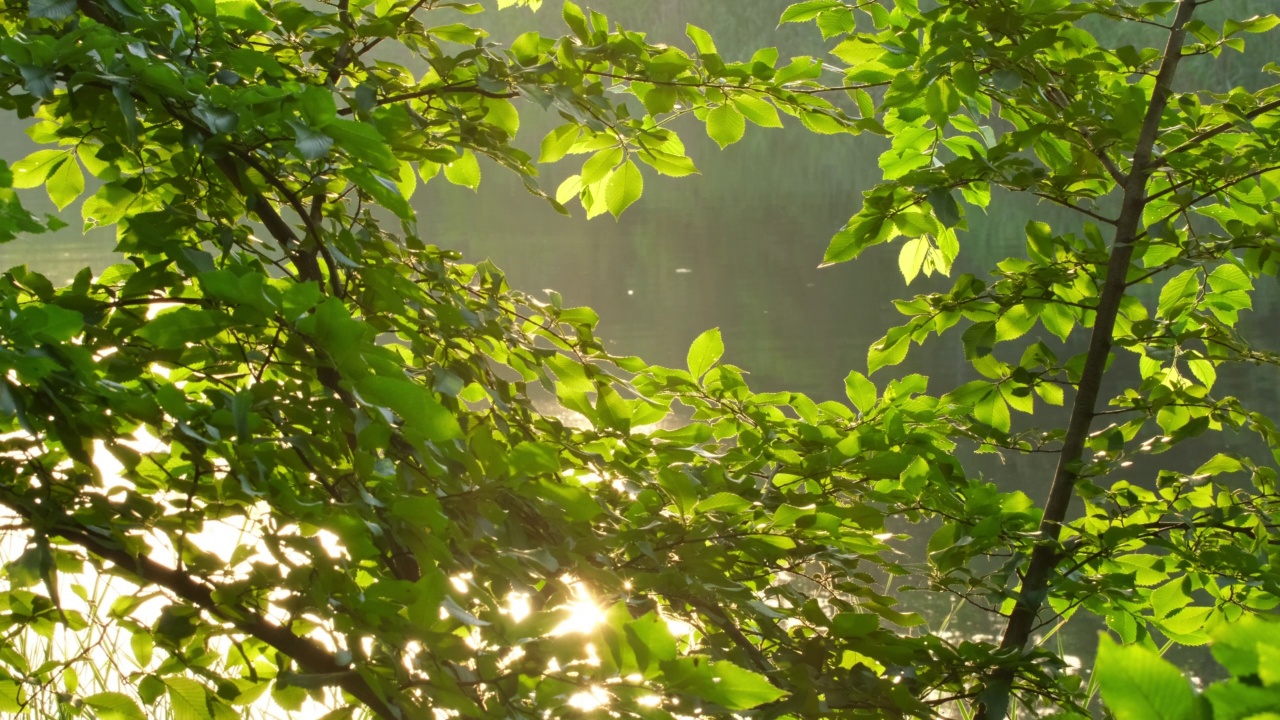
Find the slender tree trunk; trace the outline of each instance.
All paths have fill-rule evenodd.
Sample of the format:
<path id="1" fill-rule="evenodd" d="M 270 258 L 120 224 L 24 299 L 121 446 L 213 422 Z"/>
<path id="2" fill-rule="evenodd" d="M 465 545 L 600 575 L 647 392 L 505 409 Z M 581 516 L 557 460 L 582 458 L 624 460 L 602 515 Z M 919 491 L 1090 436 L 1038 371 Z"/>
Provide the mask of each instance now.
<path id="1" fill-rule="evenodd" d="M 1040 539 L 1027 564 L 1017 602 L 1008 619 L 1000 648 L 1012 654 L 1008 665 L 995 671 L 980 698 L 978 716 L 987 720 L 1003 720 L 1009 711 L 1017 657 L 1024 651 L 1045 600 L 1049 582 L 1060 560 L 1059 544 L 1063 523 L 1072 499 L 1112 343 L 1116 318 L 1127 287 L 1127 276 L 1146 201 L 1146 187 L 1154 169 L 1153 152 L 1163 113 L 1167 106 L 1182 49 L 1187 25 L 1197 4 L 1196 0 L 1179 0 L 1152 95 L 1133 154 L 1131 165 L 1122 185 L 1123 198 L 1104 284 L 1098 303 L 1090 341 L 1063 445 L 1039 528 Z"/>

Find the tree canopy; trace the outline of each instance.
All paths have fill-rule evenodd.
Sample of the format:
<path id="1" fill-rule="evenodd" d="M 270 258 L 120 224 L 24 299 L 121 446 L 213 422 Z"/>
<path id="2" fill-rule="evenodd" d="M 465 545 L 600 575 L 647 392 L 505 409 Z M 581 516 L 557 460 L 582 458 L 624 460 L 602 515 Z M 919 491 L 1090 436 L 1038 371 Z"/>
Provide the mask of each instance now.
<path id="1" fill-rule="evenodd" d="M 1276 354 L 1250 345 L 1238 322 L 1259 282 L 1275 282 L 1280 171 L 1280 85 L 1209 92 L 1179 82 L 1186 58 L 1244 51 L 1244 38 L 1280 24 L 1210 0 L 1127 4 L 1101 0 L 798 2 L 780 22 L 814 23 L 832 56 L 788 58 L 768 47 L 739 62 L 721 57 L 710 32 L 690 25 L 682 50 L 564 1 L 564 37 L 526 33 L 501 46 L 469 19 L 481 5 L 427 0 L 309 3 L 244 0 L 29 0 L 0 6 L 0 107 L 24 119 L 42 150 L 0 166 L 0 241 L 58 226 L 23 209 L 19 190 L 42 187 L 61 209 L 79 202 L 86 228 L 113 227 L 123 262 L 58 283 L 20 266 L 0 282 L 0 502 L 18 542 L 0 598 L 0 709 L 40 716 L 222 718 L 279 709 L 331 716 L 498 718 L 590 714 L 618 717 L 1006 717 L 1015 707 L 1084 717 L 1094 690 L 1037 640 L 1081 611 L 1101 617 L 1125 647 L 1102 643 L 1096 676 L 1115 717 L 1246 718 L 1280 708 L 1273 625 L 1260 618 L 1279 603 L 1275 421 L 1214 385 L 1236 365 L 1276 365 Z M 971 213 L 992 209 L 1005 192 L 1027 193 L 1080 214 L 1079 226 L 1026 225 L 1026 253 L 1002 260 L 988 279 L 960 274 L 950 290 L 899 301 L 906 322 L 870 348 L 867 371 L 847 375 L 847 402 L 752 390 L 715 329 L 699 336 L 679 370 L 611 354 L 597 336 L 595 312 L 510 288 L 499 269 L 425 242 L 409 198 L 423 181 L 479 186 L 483 158 L 515 173 L 555 210 L 619 215 L 641 197 L 646 177 L 696 174 L 679 136 L 689 115 L 722 147 L 789 117 L 816 134 L 883 134 L 882 178 L 820 260 L 845 263 L 873 245 L 897 241 L 903 278 L 952 272 Z M 867 376 L 902 362 L 912 347 L 954 328 L 977 379 L 935 395 L 918 373 L 876 383 Z M 913 591 L 945 592 L 988 614 L 1004 633 L 997 644 L 948 635 L 902 602 Z M 1165 642 L 1199 646 L 1211 640 L 1234 679 L 1195 696 L 1152 652 Z M 1056 455 L 1057 471 L 1011 490 L 969 469 L 971 452 Z M 564 119 L 532 155 L 514 142 L 522 117 L 550 111 Z M 1183 469 L 1140 460 L 1185 443 L 1209 448 L 1203 466 Z M 1216 453 L 1215 436 L 1252 431 L 1271 453 Z M 540 186 L 538 166 L 574 156 L 582 168 L 554 190 Z M 1037 427 L 1047 404 L 1070 410 L 1062 427 Z M 926 558 L 907 552 L 912 534 L 929 534 Z"/>

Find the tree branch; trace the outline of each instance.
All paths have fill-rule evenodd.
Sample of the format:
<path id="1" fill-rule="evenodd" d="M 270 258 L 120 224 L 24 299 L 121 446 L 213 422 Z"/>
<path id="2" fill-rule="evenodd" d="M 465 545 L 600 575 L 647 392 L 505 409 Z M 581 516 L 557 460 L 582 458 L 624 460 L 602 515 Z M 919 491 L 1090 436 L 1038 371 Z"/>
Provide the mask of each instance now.
<path id="1" fill-rule="evenodd" d="M 1230 123 L 1224 123 L 1202 132 L 1196 135 L 1164 153 L 1165 156 L 1181 153 L 1236 126 L 1235 122 Z M 1272 110 L 1280 108 L 1280 100 L 1276 100 L 1258 107 L 1242 116 L 1249 121 Z"/>
<path id="2" fill-rule="evenodd" d="M 488 98 L 503 99 L 508 99 L 520 97 L 519 91 L 499 92 L 487 91 L 475 86 L 446 86 L 426 88 L 415 91 L 387 96 L 378 100 L 376 105 L 381 106 L 398 102 L 448 93 L 467 93 L 478 94 Z M 338 115 L 350 115 L 355 111 L 351 106 L 337 110 Z"/>
<path id="3" fill-rule="evenodd" d="M 1043 192 L 1033 191 L 1033 194 L 1037 196 L 1102 222 L 1113 226 L 1116 225 L 1116 220 L 1102 215 L 1078 206 L 1071 202 Z"/>
<path id="4" fill-rule="evenodd" d="M 48 534 L 64 538 L 146 584 L 163 588 L 182 600 L 258 639 L 294 660 L 307 672 L 333 677 L 342 689 L 359 700 L 380 717 L 390 720 L 400 720 L 404 715 L 400 710 L 382 699 L 379 693 L 358 673 L 339 663 L 330 651 L 315 641 L 297 635 L 250 610 L 230 606 L 215 599 L 215 589 L 198 581 L 186 573 L 163 565 L 147 557 L 133 554 L 104 538 L 64 517 L 58 524 L 48 530 Z M 0 497 L 0 503 L 30 521 L 29 507 L 18 498 L 5 491 Z"/>

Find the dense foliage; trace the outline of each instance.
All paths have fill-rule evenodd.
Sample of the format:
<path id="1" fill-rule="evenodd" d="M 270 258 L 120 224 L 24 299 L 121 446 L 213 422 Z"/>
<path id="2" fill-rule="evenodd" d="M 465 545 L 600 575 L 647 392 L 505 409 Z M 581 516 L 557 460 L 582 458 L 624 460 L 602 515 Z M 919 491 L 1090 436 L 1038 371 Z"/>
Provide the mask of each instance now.
<path id="1" fill-rule="evenodd" d="M 762 49 L 743 63 L 722 59 L 709 33 L 690 26 L 691 52 L 657 43 L 565 1 L 565 38 L 525 33 L 503 48 L 464 20 L 480 6 L 420 0 L 320 4 L 242 0 L 31 0 L 0 5 L 0 106 L 30 121 L 29 135 L 47 147 L 0 170 L 0 240 L 48 226 L 22 208 L 15 190 L 43 186 L 59 208 L 82 200 L 86 227 L 114 226 L 123 264 L 85 271 L 63 287 L 21 266 L 2 276 L 0 326 L 0 501 L 20 542 L 0 597 L 0 709 L 41 715 L 229 717 L 274 706 L 335 717 L 530 717 L 579 712 L 618 716 L 927 717 L 953 712 L 1005 717 L 1012 701 L 1083 715 L 1090 691 L 1032 637 L 1085 608 L 1129 644 L 1207 643 L 1214 627 L 1276 606 L 1276 475 L 1271 459 L 1219 453 L 1191 474 L 1163 468 L 1153 484 L 1127 475 L 1131 460 L 1221 432 L 1250 430 L 1276 448 L 1275 423 L 1213 387 L 1221 369 L 1277 359 L 1248 345 L 1237 325 L 1257 280 L 1277 273 L 1274 204 L 1280 192 L 1280 88 L 1184 93 L 1175 82 L 1182 57 L 1242 50 L 1241 33 L 1270 31 L 1277 18 L 1198 18 L 1200 3 L 994 2 L 797 3 L 782 22 L 815 22 L 839 64 Z M 878 185 L 826 253 L 831 264 L 900 237 L 904 277 L 951 271 L 968 211 L 989 206 L 994 188 L 1031 193 L 1087 216 L 1078 230 L 1029 224 L 1026 255 L 1002 261 L 990 283 L 964 274 L 951 290 L 899 303 L 908 320 L 871 349 L 868 374 L 902 361 L 913 343 L 962 325 L 965 354 L 982 378 L 935 396 L 919 374 L 876 385 L 858 371 L 847 376 L 848 404 L 751 390 L 714 330 L 698 337 L 682 370 L 610 355 L 594 333 L 595 313 L 512 291 L 498 270 L 421 241 L 409 196 L 432 177 L 475 188 L 486 156 L 543 195 L 533 158 L 513 144 L 522 114 L 550 110 L 565 121 L 541 142 L 539 163 L 589 156 L 547 202 L 619 215 L 643 193 L 644 165 L 671 177 L 696 173 L 670 121 L 692 114 L 722 147 L 791 115 L 815 133 L 875 132 L 891 139 Z M 898 606 L 910 589 L 946 591 L 1008 623 L 999 646 L 927 631 L 924 617 Z M 1059 455 L 1055 477 L 1006 493 L 964 466 L 969 450 Z M 1262 661 L 1276 651 L 1218 629 L 1236 684 L 1275 693 Z M 1102 648 L 1101 692 L 1123 718 L 1132 696 L 1107 663 L 1164 669 L 1138 648 Z M 1160 30 L 1164 48 L 1103 47 L 1084 29 L 1104 22 Z M 1064 428 L 1033 430 L 1009 412 L 1033 413 L 1037 399 L 1073 408 Z M 1138 358 L 1112 363 L 1107 410 L 1096 410 L 1113 346 Z M 931 533 L 927 559 L 902 553 L 913 531 Z M 1160 717 L 1200 717 L 1191 698 Z M 1212 701 L 1212 717 L 1249 717 Z M 1068 524 L 1068 503 L 1079 496 L 1085 511 Z"/>
<path id="2" fill-rule="evenodd" d="M 1250 718 L 1265 720 L 1275 717 L 1280 704 L 1280 679 L 1274 659 L 1280 649 L 1280 625 L 1247 615 L 1239 621 L 1219 625 L 1213 633 L 1213 654 L 1230 674 L 1230 678 L 1209 684 L 1201 693 L 1196 693 L 1181 670 L 1152 651 L 1139 645 L 1120 646 L 1103 635 L 1095 670 L 1095 683 L 1116 720 L 1137 720 L 1141 718 Z"/>

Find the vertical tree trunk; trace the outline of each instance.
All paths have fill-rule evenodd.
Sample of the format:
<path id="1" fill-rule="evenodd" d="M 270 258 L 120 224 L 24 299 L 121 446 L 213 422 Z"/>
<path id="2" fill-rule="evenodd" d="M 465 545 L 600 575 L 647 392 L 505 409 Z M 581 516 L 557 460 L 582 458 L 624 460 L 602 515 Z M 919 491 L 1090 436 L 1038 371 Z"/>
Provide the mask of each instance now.
<path id="1" fill-rule="evenodd" d="M 1049 582 L 1059 563 L 1059 539 L 1079 472 L 1113 338 L 1116 317 L 1127 287 L 1127 276 L 1146 201 L 1146 187 L 1153 170 L 1153 152 L 1161 120 L 1181 56 L 1186 27 L 1198 3 L 1194 0 L 1180 0 L 1173 20 L 1152 95 L 1132 157 L 1130 169 L 1124 179 L 1121 212 L 1117 220 L 1114 240 L 1090 341 L 1063 445 L 1039 528 L 1040 539 L 1027 564 L 1016 605 L 1009 617 L 1000 647 L 1016 656 L 1025 649 L 1047 594 Z M 1012 658 L 1009 665 L 996 671 L 980 697 L 978 716 L 987 720 L 1002 720 L 1008 714 L 1016 665 Z"/>

